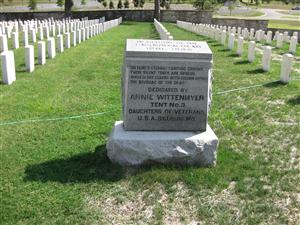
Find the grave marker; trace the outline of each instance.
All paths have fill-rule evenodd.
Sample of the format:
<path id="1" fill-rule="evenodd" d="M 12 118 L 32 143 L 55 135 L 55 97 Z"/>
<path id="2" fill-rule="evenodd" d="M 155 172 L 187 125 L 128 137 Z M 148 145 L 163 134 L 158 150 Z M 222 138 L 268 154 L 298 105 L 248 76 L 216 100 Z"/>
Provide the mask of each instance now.
<path id="1" fill-rule="evenodd" d="M 62 53 L 64 50 L 63 40 L 63 36 L 62 35 L 58 35 L 57 38 L 57 49 L 59 53 Z"/>
<path id="2" fill-rule="evenodd" d="M 284 54 L 282 59 L 281 68 L 280 78 L 281 82 L 286 83 L 288 83 L 290 79 L 290 73 L 292 69 L 292 62 L 294 57 L 290 54 Z"/>
<path id="3" fill-rule="evenodd" d="M 67 49 L 71 47 L 70 40 L 70 33 L 67 32 L 65 35 L 65 46 Z"/>
<path id="4" fill-rule="evenodd" d="M 2 34 L 1 36 L 0 34 L 0 52 L 3 52 L 8 50 L 8 43 L 7 36 L 6 34 Z"/>
<path id="5" fill-rule="evenodd" d="M 243 37 L 239 37 L 238 40 L 237 54 L 240 56 L 242 56 L 243 50 L 243 45 L 244 41 Z"/>
<path id="6" fill-rule="evenodd" d="M 248 47 L 248 60 L 249 62 L 253 62 L 255 58 L 255 48 L 256 44 L 255 41 L 250 41 Z"/>
<path id="7" fill-rule="evenodd" d="M 38 64 L 43 65 L 46 63 L 46 49 L 45 42 L 43 41 L 39 41 L 38 44 Z"/>
<path id="8" fill-rule="evenodd" d="M 124 114 L 124 125 L 126 130 L 200 130 L 204 131 L 206 129 L 209 95 L 209 87 L 210 79 L 212 54 L 209 48 L 205 42 L 185 41 L 169 41 L 147 40 L 127 40 L 123 80 L 124 84 L 123 96 Z"/>
<path id="9" fill-rule="evenodd" d="M 1 58 L 2 76 L 2 82 L 9 85 L 13 83 L 16 79 L 15 66 L 14 55 L 13 51 L 4 51 L 6 52 L 1 53 Z"/>
<path id="10" fill-rule="evenodd" d="M 263 51 L 263 56 L 262 60 L 263 68 L 264 71 L 268 71 L 270 70 L 271 56 L 272 52 L 272 48 L 269 46 L 264 46 Z"/>
<path id="11" fill-rule="evenodd" d="M 30 45 L 27 45 L 25 48 L 25 63 L 26 71 L 31 72 L 35 71 L 34 70 L 34 46 Z"/>
<path id="12" fill-rule="evenodd" d="M 230 33 L 228 43 L 228 49 L 232 50 L 234 48 L 235 36 L 233 33 Z"/>
<path id="13" fill-rule="evenodd" d="M 55 41 L 56 40 L 52 37 L 48 39 L 47 42 L 48 57 L 52 59 L 53 58 L 56 56 Z"/>
<path id="14" fill-rule="evenodd" d="M 14 49 L 18 49 L 19 47 L 19 36 L 18 32 L 13 32 L 12 35 L 12 41 L 13 47 Z"/>
<path id="15" fill-rule="evenodd" d="M 167 164 L 208 166 L 215 165 L 218 139 L 207 123 L 208 102 L 210 98 L 210 93 L 212 54 L 206 42 L 158 40 L 141 40 L 127 40 L 124 60 L 122 85 L 123 91 L 123 114 L 124 124 L 121 120 L 116 122 L 107 145 L 107 154 L 112 161 L 123 165 L 140 165 L 154 162 Z"/>

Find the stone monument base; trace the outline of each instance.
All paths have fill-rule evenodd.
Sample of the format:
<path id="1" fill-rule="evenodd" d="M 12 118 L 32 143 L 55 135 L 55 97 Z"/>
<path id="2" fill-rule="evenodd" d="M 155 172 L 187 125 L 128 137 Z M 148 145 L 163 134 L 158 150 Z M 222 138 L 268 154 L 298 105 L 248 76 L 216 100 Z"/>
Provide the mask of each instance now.
<path id="1" fill-rule="evenodd" d="M 141 165 L 157 163 L 173 165 L 185 165 L 208 166 L 212 166 L 216 164 L 217 154 L 218 138 L 208 124 L 205 132 L 170 131 L 125 131 L 123 127 L 123 121 L 117 121 L 113 129 L 107 144 L 107 154 L 111 161 L 124 166 L 139 166 Z"/>

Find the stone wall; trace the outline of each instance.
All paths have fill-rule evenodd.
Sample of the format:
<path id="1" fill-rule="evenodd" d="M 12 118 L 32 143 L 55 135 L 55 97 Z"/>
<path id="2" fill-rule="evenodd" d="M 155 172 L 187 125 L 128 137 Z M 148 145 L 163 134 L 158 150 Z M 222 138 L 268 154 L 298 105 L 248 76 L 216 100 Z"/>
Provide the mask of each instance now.
<path id="1" fill-rule="evenodd" d="M 99 18 L 105 16 L 107 20 L 115 19 L 121 16 L 123 17 L 123 20 L 132 21 L 153 21 L 154 15 L 154 10 L 146 10 L 108 10 L 86 11 L 73 11 L 71 17 L 74 18 L 78 18 L 87 17 L 90 19 L 94 19 Z M 212 11 L 183 10 L 182 11 L 174 10 L 161 10 L 161 17 L 162 21 L 169 22 L 176 22 L 176 20 L 180 20 L 185 21 L 197 23 L 211 23 L 212 15 Z M 60 11 L 54 11 L 50 12 L 18 12 L 0 13 L 0 20 L 11 20 L 20 19 L 24 20 L 33 19 L 43 19 L 51 17 L 55 19 L 60 19 L 65 17 L 64 12 Z"/>

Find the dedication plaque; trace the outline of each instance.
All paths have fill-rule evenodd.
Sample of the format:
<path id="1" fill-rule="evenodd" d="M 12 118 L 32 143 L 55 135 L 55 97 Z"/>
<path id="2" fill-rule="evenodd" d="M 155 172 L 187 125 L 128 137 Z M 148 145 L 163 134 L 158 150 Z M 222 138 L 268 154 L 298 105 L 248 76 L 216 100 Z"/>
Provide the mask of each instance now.
<path id="1" fill-rule="evenodd" d="M 212 60 L 212 53 L 206 42 L 190 41 L 158 40 L 138 40 L 128 39 L 126 45 L 122 82 L 123 104 L 123 113 L 124 129 L 130 131 L 135 130 L 148 131 L 146 130 L 159 131 L 205 131 L 207 124 L 209 88 Z"/>

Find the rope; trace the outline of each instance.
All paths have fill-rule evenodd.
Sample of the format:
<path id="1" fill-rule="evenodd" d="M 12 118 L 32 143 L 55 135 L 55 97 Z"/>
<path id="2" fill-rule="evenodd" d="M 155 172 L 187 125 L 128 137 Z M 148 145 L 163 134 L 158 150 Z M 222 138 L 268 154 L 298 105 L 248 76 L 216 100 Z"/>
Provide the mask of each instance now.
<path id="1" fill-rule="evenodd" d="M 12 121 L 0 123 L 0 127 L 1 126 L 9 125 L 20 124 L 28 123 L 41 122 L 58 121 L 63 120 L 77 119 L 85 117 L 92 117 L 106 114 L 117 111 L 118 110 L 112 110 L 114 111 L 100 112 L 90 114 L 86 114 L 70 116 L 62 117 L 53 118 L 37 119 L 22 120 L 16 121 Z"/>
<path id="2" fill-rule="evenodd" d="M 281 81 L 279 80 L 274 80 L 276 81 L 272 81 L 267 83 L 255 85 L 251 86 L 243 87 L 235 89 L 228 90 L 215 93 L 218 95 L 220 95 L 233 92 L 245 90 L 253 88 L 260 87 L 270 84 L 275 83 Z"/>
<path id="3" fill-rule="evenodd" d="M 111 111 L 104 112 L 100 112 L 89 114 L 85 114 L 72 116 L 60 117 L 55 118 L 35 119 L 24 120 L 14 121 L 4 122 L 0 123 L 0 126 L 2 126 L 18 124 L 30 123 L 41 122 L 58 121 L 63 120 L 77 119 L 85 117 L 91 117 L 108 114 L 119 110 L 113 110 Z M 250 86 L 233 89 L 224 91 L 218 92 L 215 94 L 220 95 L 225 94 L 233 92 L 245 90 L 253 88 L 260 87 L 270 84 L 275 83 L 280 81 L 281 80 L 277 80 L 266 83 Z M 295 79 L 293 80 L 297 80 L 299 79 Z"/>

